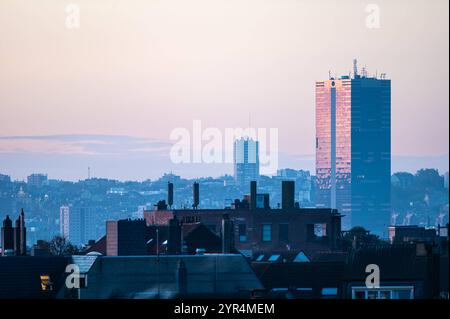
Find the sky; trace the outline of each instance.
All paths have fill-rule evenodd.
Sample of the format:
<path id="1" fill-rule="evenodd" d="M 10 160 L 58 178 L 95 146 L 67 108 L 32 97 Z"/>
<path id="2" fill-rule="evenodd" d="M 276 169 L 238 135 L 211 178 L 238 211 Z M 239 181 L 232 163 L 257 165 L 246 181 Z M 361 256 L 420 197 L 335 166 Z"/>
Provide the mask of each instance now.
<path id="1" fill-rule="evenodd" d="M 354 58 L 372 74 L 386 73 L 392 81 L 392 171 L 413 171 L 422 167 L 436 167 L 442 172 L 448 170 L 449 138 L 449 15 L 448 0 L 335 1 L 331 0 L 133 0 L 39 0 L 1 0 L 0 9 L 0 172 L 21 180 L 33 172 L 49 173 L 49 177 L 74 180 L 87 177 L 87 166 L 91 166 L 92 174 L 101 177 L 142 180 L 157 177 L 170 170 L 187 177 L 210 175 L 215 176 L 233 172 L 230 164 L 174 164 L 170 162 L 171 132 L 180 127 L 192 130 L 193 120 L 201 120 L 204 127 L 220 129 L 251 126 L 278 129 L 279 166 L 314 170 L 315 134 L 314 81 L 328 79 L 329 70 L 332 75 L 349 74 Z M 367 28 L 367 4 L 376 4 L 379 9 L 379 28 Z M 68 28 L 67 20 L 71 13 L 65 11 L 70 3 L 79 7 L 79 28 Z"/>

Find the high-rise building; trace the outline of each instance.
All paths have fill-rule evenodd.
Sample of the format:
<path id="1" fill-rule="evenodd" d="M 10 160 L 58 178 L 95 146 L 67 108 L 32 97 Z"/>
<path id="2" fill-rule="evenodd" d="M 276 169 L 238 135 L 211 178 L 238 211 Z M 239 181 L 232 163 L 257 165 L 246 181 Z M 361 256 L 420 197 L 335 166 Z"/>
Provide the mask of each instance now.
<path id="1" fill-rule="evenodd" d="M 60 235 L 65 238 L 69 239 L 70 235 L 70 229 L 69 224 L 70 226 L 70 219 L 69 221 L 70 215 L 70 206 L 66 205 L 64 205 L 60 207 L 60 218 L 59 222 L 60 230 Z"/>
<path id="2" fill-rule="evenodd" d="M 316 152 L 317 206 L 336 208 L 344 215 L 343 222 L 343 230 L 356 226 L 362 226 L 379 235 L 386 235 L 390 214 L 390 177 L 391 155 L 391 130 L 390 126 L 391 118 L 391 81 L 385 78 L 384 73 L 380 78 L 367 76 L 365 71 L 359 76 L 355 60 L 353 77 L 347 76 L 316 82 Z"/>
<path id="3" fill-rule="evenodd" d="M 85 244 L 90 240 L 96 240 L 99 236 L 98 223 L 99 221 L 96 215 L 97 211 L 95 207 L 86 207 L 64 206 L 60 207 L 60 219 L 63 213 L 63 231 L 62 235 L 66 237 L 73 245 L 81 245 Z"/>
<path id="4" fill-rule="evenodd" d="M 251 181 L 259 179 L 259 142 L 247 137 L 239 139 L 234 142 L 234 176 L 236 184 L 241 187 L 249 187 Z"/>

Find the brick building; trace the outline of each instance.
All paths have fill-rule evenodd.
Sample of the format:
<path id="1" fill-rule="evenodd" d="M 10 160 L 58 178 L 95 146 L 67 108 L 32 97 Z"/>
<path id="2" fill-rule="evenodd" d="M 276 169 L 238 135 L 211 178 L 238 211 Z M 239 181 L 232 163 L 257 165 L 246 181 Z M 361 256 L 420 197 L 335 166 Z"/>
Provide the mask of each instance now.
<path id="1" fill-rule="evenodd" d="M 156 205 L 154 210 L 145 211 L 144 215 L 147 225 L 168 225 L 170 219 L 176 216 L 183 224 L 200 222 L 217 234 L 220 234 L 222 221 L 224 214 L 228 214 L 233 223 L 234 242 L 236 249 L 247 255 L 251 255 L 256 251 L 261 252 L 301 250 L 310 256 L 320 251 L 333 251 L 341 249 L 341 216 L 335 209 L 321 208 L 300 208 L 294 202 L 294 196 L 285 192 L 294 192 L 294 188 L 289 185 L 283 188 L 283 206 L 279 209 L 272 209 L 268 207 L 252 205 L 251 198 L 257 198 L 256 185 L 253 186 L 251 194 L 241 201 L 236 200 L 230 209 L 171 209 L 162 201 Z"/>

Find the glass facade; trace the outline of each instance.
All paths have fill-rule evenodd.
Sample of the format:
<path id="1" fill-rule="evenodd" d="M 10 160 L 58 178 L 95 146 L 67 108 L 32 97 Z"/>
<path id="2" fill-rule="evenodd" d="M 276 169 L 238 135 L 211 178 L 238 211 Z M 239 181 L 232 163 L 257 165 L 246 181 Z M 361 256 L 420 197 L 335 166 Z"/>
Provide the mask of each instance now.
<path id="1" fill-rule="evenodd" d="M 351 79 L 347 77 L 316 82 L 316 158 L 317 206 L 337 208 L 343 216 L 342 223 L 343 230 L 347 230 L 354 226 L 362 226 L 379 235 L 384 236 L 388 227 L 390 211 L 390 80 L 362 77 L 358 76 Z"/>

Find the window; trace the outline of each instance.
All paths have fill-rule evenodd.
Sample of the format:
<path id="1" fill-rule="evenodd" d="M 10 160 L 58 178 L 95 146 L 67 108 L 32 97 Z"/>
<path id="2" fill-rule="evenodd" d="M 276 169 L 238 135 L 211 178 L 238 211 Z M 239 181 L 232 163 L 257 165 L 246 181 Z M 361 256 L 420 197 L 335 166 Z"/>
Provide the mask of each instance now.
<path id="1" fill-rule="evenodd" d="M 272 240 L 272 229 L 271 224 L 263 224 L 262 227 L 262 241 L 264 242 L 268 242 Z"/>
<path id="2" fill-rule="evenodd" d="M 293 261 L 294 262 L 310 262 L 310 260 L 303 251 L 300 251 L 297 255 Z"/>
<path id="3" fill-rule="evenodd" d="M 268 261 L 273 262 L 277 261 L 280 257 L 280 255 L 271 255 L 268 260 Z"/>
<path id="4" fill-rule="evenodd" d="M 247 241 L 246 228 L 246 224 L 239 224 L 238 229 L 239 237 L 239 241 L 241 242 L 245 242 Z"/>
<path id="5" fill-rule="evenodd" d="M 413 299 L 413 293 L 412 289 L 410 290 L 406 290 L 406 289 L 404 290 L 393 290 L 392 293 L 392 299 Z"/>
<path id="6" fill-rule="evenodd" d="M 309 241 L 313 241 L 320 238 L 326 237 L 327 235 L 326 223 L 317 223 L 313 224 L 308 224 L 306 225 L 307 229 L 306 230 L 307 240 Z"/>
<path id="7" fill-rule="evenodd" d="M 50 276 L 46 275 L 42 275 L 40 276 L 41 282 L 41 290 L 44 291 L 49 291 L 53 290 L 53 284 L 51 280 Z"/>
<path id="8" fill-rule="evenodd" d="M 279 241 L 287 243 L 289 240 L 289 229 L 288 224 L 279 224 L 279 231 L 278 229 L 279 235 Z"/>
<path id="9" fill-rule="evenodd" d="M 325 237 L 326 235 L 326 224 L 314 224 L 314 233 L 315 237 Z"/>
<path id="10" fill-rule="evenodd" d="M 359 287 L 352 287 L 352 299 L 414 299 L 414 288 L 411 286 L 406 286 L 402 287 L 400 286 L 396 286 L 390 287 L 386 286 L 386 287 L 375 288 Z"/>
<path id="11" fill-rule="evenodd" d="M 264 255 L 259 255 L 256 260 L 258 262 L 262 261 L 264 257 Z"/>
<path id="12" fill-rule="evenodd" d="M 353 299 L 365 299 L 365 291 L 355 291 L 354 294 Z"/>
<path id="13" fill-rule="evenodd" d="M 322 293 L 322 297 L 328 298 L 332 297 L 336 297 L 338 293 L 338 289 L 335 287 L 328 287 L 326 288 L 322 288 L 321 295 Z"/>
<path id="14" fill-rule="evenodd" d="M 279 293 L 283 292 L 287 292 L 289 291 L 288 288 L 272 288 L 271 291 L 274 292 L 279 292 Z"/>

